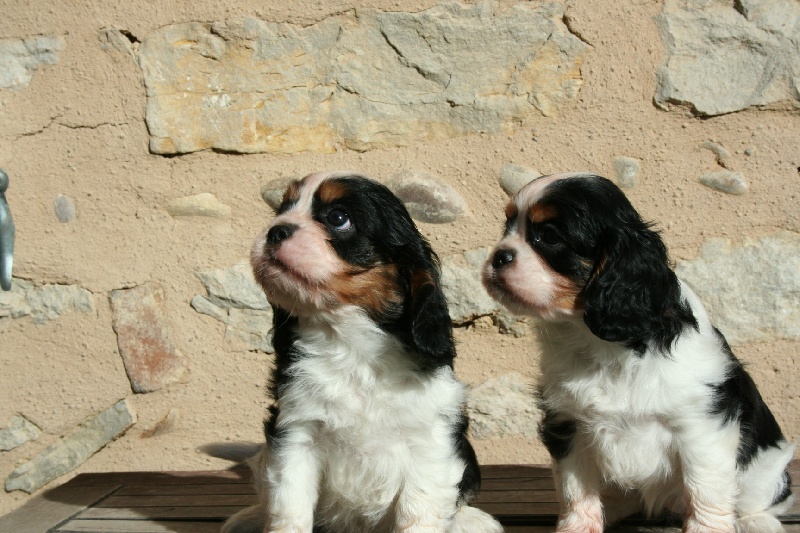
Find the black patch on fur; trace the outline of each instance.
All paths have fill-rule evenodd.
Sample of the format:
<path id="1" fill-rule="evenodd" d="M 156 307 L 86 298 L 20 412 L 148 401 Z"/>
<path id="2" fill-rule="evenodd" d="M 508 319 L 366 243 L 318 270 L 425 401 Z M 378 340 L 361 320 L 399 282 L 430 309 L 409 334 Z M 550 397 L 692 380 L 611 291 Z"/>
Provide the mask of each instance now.
<path id="1" fill-rule="evenodd" d="M 560 179 L 547 187 L 541 203 L 553 208 L 556 216 L 543 223 L 529 223 L 528 241 L 555 270 L 583 286 L 584 320 L 592 332 L 601 339 L 620 343 L 643 354 L 651 344 L 665 353 L 687 327 L 697 328 L 697 322 L 686 302 L 681 299 L 678 279 L 670 267 L 666 248 L 658 233 L 642 219 L 619 188 L 607 179 L 597 176 Z"/>
<path id="2" fill-rule="evenodd" d="M 459 500 L 468 502 L 476 497 L 480 489 L 481 481 L 481 474 L 476 454 L 467 436 L 469 423 L 468 417 L 463 413 L 457 426 L 454 427 L 453 435 L 456 449 L 460 457 L 466 464 L 461 480 L 458 485 L 459 495 Z"/>
<path id="3" fill-rule="evenodd" d="M 740 422 L 740 442 L 737 455 L 737 464 L 740 469 L 747 467 L 759 451 L 778 446 L 779 442 L 785 440 L 777 421 L 763 400 L 754 382 L 741 363 L 735 356 L 723 335 L 715 327 L 714 331 L 731 363 L 725 380 L 719 383 L 710 385 L 713 393 L 712 415 L 721 416 L 723 423 Z"/>
<path id="4" fill-rule="evenodd" d="M 451 323 L 446 300 L 441 288 L 438 258 L 427 241 L 418 230 L 402 202 L 387 188 L 378 182 L 359 176 L 347 176 L 329 180 L 343 184 L 344 195 L 327 204 L 316 195 L 312 207 L 314 219 L 328 228 L 332 247 L 344 261 L 365 268 L 381 264 L 397 265 L 398 273 L 397 285 L 401 293 L 407 296 L 402 306 L 390 310 L 379 324 L 385 330 L 396 336 L 411 350 L 420 355 L 417 362 L 421 371 L 430 371 L 445 365 L 452 367 L 455 352 Z M 338 231 L 326 222 L 326 215 L 335 209 L 344 209 L 349 214 L 352 225 L 348 231 Z M 412 290 L 412 284 L 419 272 L 426 272 L 430 283 Z"/>
<path id="5" fill-rule="evenodd" d="M 576 423 L 572 420 L 561 419 L 552 411 L 546 410 L 540 425 L 539 431 L 541 440 L 552 457 L 556 461 L 564 459 L 570 452 L 572 448 L 572 444 L 576 431 Z"/>
<path id="6" fill-rule="evenodd" d="M 295 345 L 297 338 L 295 331 L 298 319 L 279 307 L 273 306 L 273 345 L 275 349 L 275 367 L 268 387 L 274 401 L 280 397 L 280 392 L 290 378 L 287 372 L 291 364 L 304 355 Z M 280 446 L 283 432 L 277 428 L 277 420 L 279 416 L 279 407 L 274 403 L 269 409 L 269 415 L 264 422 L 264 431 L 267 442 L 273 449 Z"/>
<path id="7" fill-rule="evenodd" d="M 792 487 L 792 479 L 787 469 L 783 475 L 783 489 L 775 498 L 771 504 L 771 506 L 777 505 L 786 501 L 792 494 L 791 485 Z"/>

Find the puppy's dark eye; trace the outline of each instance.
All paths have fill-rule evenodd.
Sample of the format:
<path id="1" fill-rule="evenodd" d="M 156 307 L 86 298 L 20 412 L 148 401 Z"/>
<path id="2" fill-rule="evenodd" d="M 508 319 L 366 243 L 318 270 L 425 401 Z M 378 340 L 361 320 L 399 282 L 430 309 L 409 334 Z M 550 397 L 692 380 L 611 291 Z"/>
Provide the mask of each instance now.
<path id="1" fill-rule="evenodd" d="M 563 241 L 561 237 L 555 229 L 551 227 L 544 227 L 541 231 L 537 237 L 537 240 L 548 246 L 557 246 L 563 243 Z"/>
<path id="2" fill-rule="evenodd" d="M 352 225 L 349 214 L 344 209 L 338 208 L 333 208 L 326 216 L 326 221 L 331 227 L 337 231 L 347 231 Z"/>

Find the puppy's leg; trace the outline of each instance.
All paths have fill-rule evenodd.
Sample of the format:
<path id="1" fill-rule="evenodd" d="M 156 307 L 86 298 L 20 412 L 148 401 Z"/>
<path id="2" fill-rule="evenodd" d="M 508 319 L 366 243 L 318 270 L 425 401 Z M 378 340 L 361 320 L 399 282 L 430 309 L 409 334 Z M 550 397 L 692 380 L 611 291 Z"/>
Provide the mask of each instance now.
<path id="1" fill-rule="evenodd" d="M 447 533 L 451 526 L 456 510 L 456 502 L 458 498 L 458 491 L 455 485 L 447 486 L 429 482 L 435 480 L 427 480 L 421 484 L 407 483 L 402 489 L 397 501 L 396 522 L 396 533 Z"/>
<path id="2" fill-rule="evenodd" d="M 767 448 L 759 452 L 749 465 L 740 473 L 739 482 L 740 490 L 736 506 L 737 516 L 737 533 L 781 533 L 785 530 L 776 517 L 788 511 L 794 501 L 791 492 L 791 480 L 787 471 L 787 467 L 795 452 L 795 446 L 780 440 L 777 446 Z"/>
<path id="3" fill-rule="evenodd" d="M 267 528 L 268 533 L 312 533 L 315 507 L 317 502 L 321 468 L 320 460 L 314 448 L 314 427 L 310 424 L 289 427 L 281 432 L 279 438 L 268 444 L 269 454 L 265 471 L 260 474 L 265 475 L 269 490 L 268 494 L 269 524 Z"/>
<path id="4" fill-rule="evenodd" d="M 453 453 L 450 427 L 443 425 L 434 430 L 433 439 L 423 443 L 419 442 L 409 449 L 409 456 L 403 461 L 406 465 L 403 484 L 398 495 L 395 510 L 395 533 L 449 533 L 460 504 L 460 496 L 458 486 L 466 465 L 463 460 Z"/>
<path id="5" fill-rule="evenodd" d="M 267 523 L 267 502 L 265 486 L 266 480 L 263 474 L 266 470 L 269 457 L 268 448 L 261 445 L 259 451 L 248 458 L 247 463 L 253 473 L 256 492 L 259 498 L 259 503 L 238 512 L 226 520 L 221 529 L 221 533 L 264 533 Z"/>
<path id="6" fill-rule="evenodd" d="M 599 473 L 595 465 L 572 450 L 565 458 L 554 462 L 554 476 L 561 509 L 556 533 L 603 533 L 604 515 L 600 496 L 601 482 Z"/>
<path id="7" fill-rule="evenodd" d="M 684 520 L 683 533 L 735 533 L 735 507 L 737 488 L 737 470 L 736 461 L 739 438 L 738 424 L 728 424 L 720 429 L 716 420 L 703 423 L 695 417 L 680 424 L 678 449 L 683 477 L 684 494 L 687 508 L 687 515 Z"/>
<path id="8" fill-rule="evenodd" d="M 263 533 L 265 529 L 267 520 L 266 515 L 266 508 L 262 505 L 254 505 L 238 512 L 229 518 L 223 525 L 221 529 L 221 533 Z"/>
<path id="9" fill-rule="evenodd" d="M 479 509 L 464 504 L 459 509 L 454 517 L 452 525 L 448 533 L 503 533 L 503 527 L 496 519 L 489 514 Z"/>

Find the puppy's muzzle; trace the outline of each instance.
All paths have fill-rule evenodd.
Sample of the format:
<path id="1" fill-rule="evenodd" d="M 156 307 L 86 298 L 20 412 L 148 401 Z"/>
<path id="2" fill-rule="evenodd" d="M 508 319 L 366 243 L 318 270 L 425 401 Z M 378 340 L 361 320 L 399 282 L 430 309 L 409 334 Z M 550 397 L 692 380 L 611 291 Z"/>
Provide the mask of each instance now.
<path id="1" fill-rule="evenodd" d="M 294 232 L 298 229 L 298 226 L 294 224 L 282 224 L 272 227 L 268 232 L 266 238 L 266 243 L 267 247 L 275 248 L 283 242 L 291 237 Z"/>
<path id="2" fill-rule="evenodd" d="M 501 249 L 494 253 L 492 260 L 492 267 L 496 270 L 500 270 L 508 266 L 515 260 L 516 256 L 516 251 L 509 249 Z"/>

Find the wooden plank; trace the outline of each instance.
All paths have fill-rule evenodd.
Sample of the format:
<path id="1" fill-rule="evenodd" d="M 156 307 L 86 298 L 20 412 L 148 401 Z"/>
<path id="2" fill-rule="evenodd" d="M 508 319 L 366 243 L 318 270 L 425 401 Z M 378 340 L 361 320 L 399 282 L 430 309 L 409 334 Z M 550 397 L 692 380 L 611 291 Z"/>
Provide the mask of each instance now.
<path id="1" fill-rule="evenodd" d="M 558 504 L 554 503 L 528 502 L 521 503 L 517 502 L 504 502 L 500 503 L 487 503 L 475 506 L 491 514 L 502 516 L 527 516 L 534 515 L 537 519 L 543 517 L 546 519 L 554 518 L 558 514 L 559 510 Z"/>
<path id="2" fill-rule="evenodd" d="M 103 520 L 72 520 L 52 532 L 56 533 L 219 533 L 221 525 L 219 522 L 187 522 L 167 521 L 155 522 L 136 520 L 107 521 Z"/>
<path id="3" fill-rule="evenodd" d="M 223 521 L 245 507 L 243 506 L 206 506 L 202 507 L 154 507 L 120 508 L 92 507 L 74 517 L 80 519 L 107 520 L 132 520 L 136 519 L 157 520 L 212 520 Z"/>
<path id="4" fill-rule="evenodd" d="M 173 495 L 151 496 L 120 496 L 112 495 L 98 503 L 95 507 L 112 508 L 163 507 L 168 506 L 191 507 L 220 505 L 227 506 L 247 506 L 255 504 L 258 500 L 255 494 L 245 495 L 235 495 Z"/>
<path id="5" fill-rule="evenodd" d="M 548 478 L 552 479 L 552 471 L 549 466 L 541 465 L 483 465 L 481 468 L 481 474 L 483 479 L 528 477 L 537 478 Z"/>
<path id="6" fill-rule="evenodd" d="M 555 486 L 552 478 L 541 478 L 522 477 L 518 478 L 496 478 L 482 481 L 481 486 L 481 491 L 494 490 L 509 490 L 528 489 L 539 490 L 544 489 L 555 490 Z"/>
<path id="7" fill-rule="evenodd" d="M 252 484 L 252 476 L 249 469 L 236 468 L 231 470 L 205 471 L 119 472 L 91 473 L 79 475 L 69 482 L 74 487 L 82 487 L 113 484 L 122 485 L 129 485 L 133 484 L 148 485 L 154 484 L 167 485 L 192 484 L 220 484 L 229 483 Z"/>
<path id="8" fill-rule="evenodd" d="M 481 492 L 478 497 L 473 503 L 479 506 L 486 503 L 506 503 L 510 502 L 523 503 L 541 502 L 548 503 L 558 502 L 555 490 L 526 490 L 524 491 L 493 491 Z"/>
<path id="9" fill-rule="evenodd" d="M 118 485 L 114 484 L 86 487 L 76 490 L 69 483 L 57 487 L 31 499 L 21 507 L 10 513 L 0 517 L 0 532 L 5 533 L 38 532 L 42 533 L 80 512 L 117 489 Z"/>
<path id="10" fill-rule="evenodd" d="M 241 495 L 255 495 L 255 489 L 252 484 L 230 483 L 196 484 L 175 484 L 171 485 L 151 484 L 137 484 L 125 485 L 116 492 L 114 496 L 135 496 L 158 495 L 232 495 L 236 494 Z"/>

